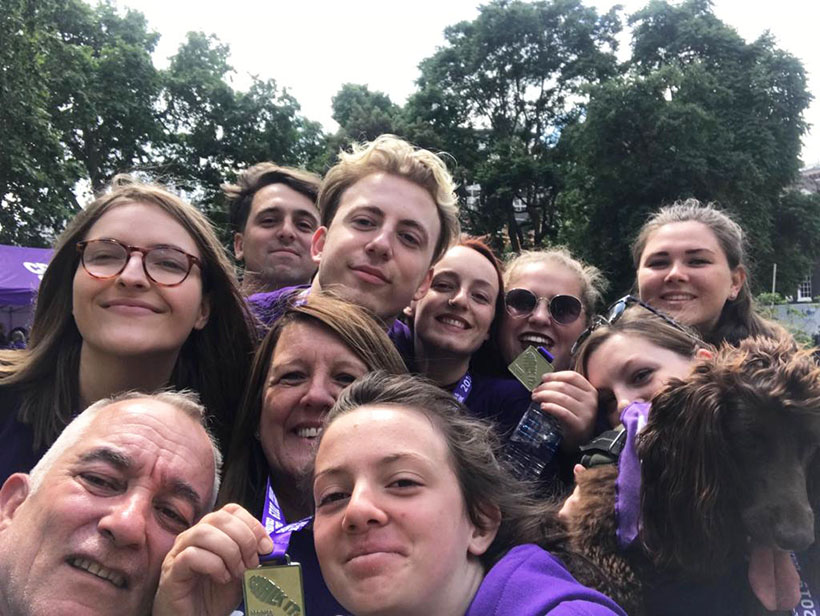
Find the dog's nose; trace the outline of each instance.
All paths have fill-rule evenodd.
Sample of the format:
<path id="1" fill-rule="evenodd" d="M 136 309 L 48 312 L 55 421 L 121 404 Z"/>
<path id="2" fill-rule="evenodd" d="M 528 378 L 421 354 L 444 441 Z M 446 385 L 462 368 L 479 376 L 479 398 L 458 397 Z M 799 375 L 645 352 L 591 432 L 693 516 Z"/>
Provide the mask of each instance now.
<path id="1" fill-rule="evenodd" d="M 783 550 L 802 551 L 808 548 L 815 541 L 814 522 L 814 514 L 810 507 L 800 507 L 799 510 L 793 511 L 791 515 L 784 515 L 778 516 L 773 528 L 774 539 L 777 546 Z"/>

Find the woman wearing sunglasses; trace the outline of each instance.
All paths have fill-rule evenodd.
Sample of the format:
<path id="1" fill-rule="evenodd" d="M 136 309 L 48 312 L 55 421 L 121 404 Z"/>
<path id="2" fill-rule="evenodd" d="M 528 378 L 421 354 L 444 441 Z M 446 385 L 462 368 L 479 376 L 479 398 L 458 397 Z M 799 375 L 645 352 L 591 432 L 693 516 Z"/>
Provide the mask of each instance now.
<path id="1" fill-rule="evenodd" d="M 504 312 L 503 295 L 503 276 L 501 266 L 491 249 L 479 240 L 468 237 L 450 249 L 435 266 L 429 291 L 408 312 L 412 322 L 413 369 L 449 391 L 475 415 L 495 422 L 501 433 L 507 433 L 513 429 L 530 402 L 530 393 L 508 373 L 501 378 L 487 375 L 481 366 L 473 365 L 472 358 L 479 349 L 487 350 Z"/>
<path id="2" fill-rule="evenodd" d="M 505 309 L 496 339 L 501 358 L 506 368 L 527 346 L 544 347 L 553 355 L 555 372 L 545 376 L 543 382 L 533 391 L 533 399 L 541 404 L 541 409 L 559 419 L 563 433 L 562 451 L 573 452 L 592 436 L 597 412 L 597 395 L 593 387 L 580 375 L 570 370 L 570 352 L 574 342 L 587 326 L 595 306 L 600 300 L 606 283 L 598 269 L 576 260 L 564 247 L 550 250 L 523 252 L 508 263 L 505 275 Z"/>
<path id="3" fill-rule="evenodd" d="M 127 390 L 152 391 L 166 387 L 189 388 L 197 391 L 212 415 L 213 428 L 225 446 L 248 371 L 253 345 L 253 331 L 247 311 L 236 286 L 230 262 L 206 218 L 193 207 L 161 188 L 118 177 L 110 190 L 79 213 L 55 244 L 54 255 L 40 286 L 28 350 L 1 352 L 0 363 L 0 482 L 13 472 L 29 470 L 75 414 L 97 400 Z"/>

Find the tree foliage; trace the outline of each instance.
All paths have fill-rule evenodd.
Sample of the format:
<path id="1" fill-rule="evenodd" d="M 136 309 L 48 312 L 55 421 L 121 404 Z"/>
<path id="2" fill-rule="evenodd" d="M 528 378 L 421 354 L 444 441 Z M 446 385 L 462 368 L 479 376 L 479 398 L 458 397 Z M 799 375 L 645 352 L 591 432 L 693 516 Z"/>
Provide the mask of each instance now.
<path id="1" fill-rule="evenodd" d="M 749 236 L 754 260 L 760 269 L 770 269 L 778 238 L 777 221 L 795 202 L 782 196 L 785 188 L 795 179 L 799 166 L 800 139 L 806 128 L 802 115 L 810 100 L 803 66 L 794 57 L 776 48 L 768 34 L 749 44 L 713 14 L 707 0 L 690 0 L 676 7 L 656 0 L 630 18 L 633 25 L 633 57 L 620 75 L 591 88 L 587 114 L 564 134 L 571 164 L 567 172 L 568 190 L 562 197 L 576 220 L 571 236 L 574 245 L 584 247 L 587 256 L 607 269 L 619 292 L 629 286 L 634 276 L 627 245 L 647 216 L 662 204 L 690 196 L 713 202 L 735 214 Z M 811 255 L 816 248 L 805 243 L 797 249 Z"/>
<path id="2" fill-rule="evenodd" d="M 0 126 L 4 138 L 0 161 L 0 242 L 47 246 L 78 206 L 73 187 L 82 179 L 99 189 L 114 172 L 146 160 L 148 143 L 157 135 L 157 125 L 152 103 L 159 89 L 158 74 L 149 57 L 159 36 L 149 31 L 143 15 L 129 10 L 119 15 L 109 3 L 92 8 L 78 0 L 6 0 L 0 13 Z"/>
<path id="3" fill-rule="evenodd" d="M 499 220 L 507 224 L 512 245 L 516 250 L 526 241 L 514 215 L 514 201 L 525 206 L 536 243 L 556 235 L 559 215 L 555 208 L 555 197 L 560 189 L 555 146 L 565 125 L 576 114 L 583 87 L 615 73 L 615 36 L 621 28 L 615 11 L 602 16 L 575 0 L 560 0 L 531 2 L 497 0 L 480 8 L 479 16 L 472 22 L 463 22 L 445 29 L 446 45 L 421 63 L 417 91 L 404 111 L 409 131 L 417 127 L 422 137 L 432 128 L 438 133 L 435 142 L 456 157 L 468 182 L 481 184 L 479 210 L 471 211 L 468 223 L 475 231 L 497 233 Z"/>

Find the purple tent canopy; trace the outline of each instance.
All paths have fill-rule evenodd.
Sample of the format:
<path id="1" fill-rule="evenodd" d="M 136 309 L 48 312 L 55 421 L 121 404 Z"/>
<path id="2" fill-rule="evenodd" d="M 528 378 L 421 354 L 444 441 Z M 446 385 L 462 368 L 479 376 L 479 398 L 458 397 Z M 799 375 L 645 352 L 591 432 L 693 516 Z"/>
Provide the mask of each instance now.
<path id="1" fill-rule="evenodd" d="M 49 249 L 30 248 L 0 245 L 0 304 L 7 305 L 26 306 L 31 304 L 40 282 L 50 260 L 53 251 Z"/>
<path id="2" fill-rule="evenodd" d="M 32 318 L 34 297 L 53 252 L 51 249 L 42 249 L 0 245 L 0 315 L 4 315 L 1 321 L 6 328 L 6 334 L 14 327 L 23 326 L 28 327 Z"/>

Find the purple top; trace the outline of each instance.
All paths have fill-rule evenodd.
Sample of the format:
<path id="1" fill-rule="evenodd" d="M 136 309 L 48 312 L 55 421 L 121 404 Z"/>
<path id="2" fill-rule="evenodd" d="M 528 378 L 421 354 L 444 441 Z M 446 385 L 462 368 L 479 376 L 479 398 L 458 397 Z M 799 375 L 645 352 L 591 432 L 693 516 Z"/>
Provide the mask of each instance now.
<path id="1" fill-rule="evenodd" d="M 638 536 L 640 525 L 640 504 L 641 474 L 640 461 L 637 456 L 636 445 L 636 437 L 646 424 L 651 407 L 649 402 L 634 402 L 624 409 L 621 415 L 621 421 L 625 427 L 627 432 L 626 442 L 618 460 L 618 476 L 616 482 L 616 507 L 617 529 L 616 533 L 619 548 L 623 550 L 629 548 Z"/>
<path id="2" fill-rule="evenodd" d="M 297 286 L 286 287 L 270 292 L 258 293 L 248 297 L 247 301 L 252 312 L 265 326 L 269 327 L 282 316 L 286 309 L 292 302 L 297 301 L 301 298 L 304 290 L 309 289 L 309 285 L 301 285 Z"/>
<path id="3" fill-rule="evenodd" d="M 623 610 L 613 601 L 604 595 L 582 585 L 575 580 L 559 560 L 543 549 L 533 544 L 525 544 L 513 548 L 491 568 L 485 577 L 465 615 L 470 616 L 539 616 L 547 614 L 554 616 L 625 616 Z"/>

